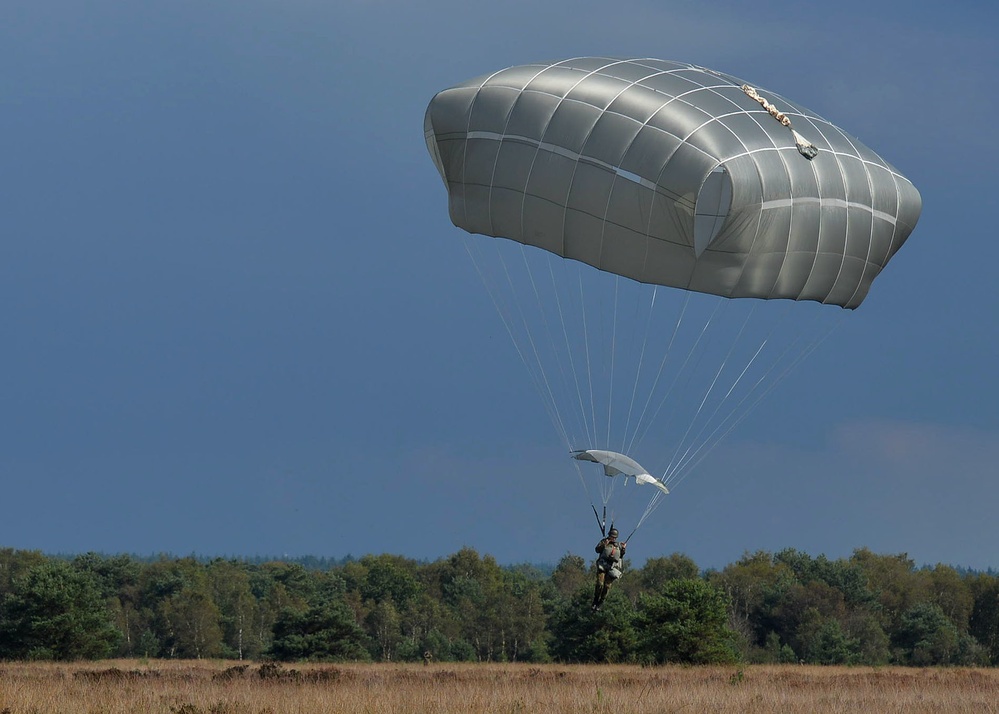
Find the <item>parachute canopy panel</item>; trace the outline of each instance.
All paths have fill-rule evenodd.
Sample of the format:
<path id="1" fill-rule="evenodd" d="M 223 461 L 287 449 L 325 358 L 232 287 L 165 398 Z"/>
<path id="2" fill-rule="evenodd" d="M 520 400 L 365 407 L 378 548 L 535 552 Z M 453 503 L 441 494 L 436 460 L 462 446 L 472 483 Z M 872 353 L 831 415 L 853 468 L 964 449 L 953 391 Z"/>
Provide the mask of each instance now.
<path id="1" fill-rule="evenodd" d="M 451 222 L 467 231 L 521 242 L 634 280 L 729 297 L 808 300 L 854 308 L 863 301 L 873 281 L 915 228 L 922 202 L 912 183 L 868 148 L 818 115 L 770 91 L 748 87 L 741 79 L 685 63 L 648 59 L 577 58 L 554 63 L 513 67 L 445 89 L 433 98 L 425 116 L 425 135 L 429 151 L 448 188 Z"/>
<path id="2" fill-rule="evenodd" d="M 592 462 L 602 465 L 605 475 L 609 477 L 622 476 L 626 478 L 635 478 L 636 483 L 653 485 L 660 489 L 665 495 L 669 493 L 667 487 L 660 481 L 653 476 L 635 460 L 621 453 L 604 450 L 581 450 L 573 453 L 573 459 Z"/>

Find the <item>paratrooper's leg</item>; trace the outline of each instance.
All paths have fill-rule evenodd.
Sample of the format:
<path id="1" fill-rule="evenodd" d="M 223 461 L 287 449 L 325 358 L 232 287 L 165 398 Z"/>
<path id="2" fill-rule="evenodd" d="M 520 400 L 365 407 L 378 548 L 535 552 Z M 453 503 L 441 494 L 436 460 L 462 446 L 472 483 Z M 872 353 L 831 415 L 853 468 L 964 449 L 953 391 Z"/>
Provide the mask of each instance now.
<path id="1" fill-rule="evenodd" d="M 606 573 L 598 570 L 595 588 L 593 601 L 591 609 L 597 610 L 602 602 L 606 594 L 605 578 Z"/>

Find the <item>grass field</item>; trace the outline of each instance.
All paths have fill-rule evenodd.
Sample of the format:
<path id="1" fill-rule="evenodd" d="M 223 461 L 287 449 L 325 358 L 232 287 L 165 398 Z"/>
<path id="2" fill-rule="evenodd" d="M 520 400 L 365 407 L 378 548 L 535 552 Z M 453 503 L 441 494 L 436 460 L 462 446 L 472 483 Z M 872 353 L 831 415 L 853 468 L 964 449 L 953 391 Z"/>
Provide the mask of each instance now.
<path id="1" fill-rule="evenodd" d="M 430 664 L 306 665 L 289 666 L 215 661 L 147 662 L 123 660 L 92 663 L 0 663 L 0 714 L 224 714 L 403 713 L 474 714 L 483 712 L 579 714 L 585 712 L 614 714 L 730 712 L 867 712 L 888 713 L 942 712 L 999 713 L 999 669 L 929 669 L 792 666 L 667 667 L 647 668 L 623 665 Z"/>

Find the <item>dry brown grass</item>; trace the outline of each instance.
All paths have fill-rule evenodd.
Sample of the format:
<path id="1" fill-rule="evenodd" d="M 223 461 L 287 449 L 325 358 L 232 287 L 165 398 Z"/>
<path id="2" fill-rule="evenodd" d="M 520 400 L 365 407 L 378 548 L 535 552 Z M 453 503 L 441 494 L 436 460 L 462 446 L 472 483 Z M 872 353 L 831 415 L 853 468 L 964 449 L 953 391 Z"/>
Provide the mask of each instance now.
<path id="1" fill-rule="evenodd" d="M 467 664 L 399 665 L 309 665 L 279 666 L 216 661 L 149 662 L 121 661 L 57 664 L 0 663 L 0 714 L 242 714 L 387 713 L 476 714 L 484 712 L 578 714 L 644 714 L 720 712 L 844 712 L 946 712 L 999 713 L 999 670 L 812 667 L 808 666 L 672 667 Z"/>

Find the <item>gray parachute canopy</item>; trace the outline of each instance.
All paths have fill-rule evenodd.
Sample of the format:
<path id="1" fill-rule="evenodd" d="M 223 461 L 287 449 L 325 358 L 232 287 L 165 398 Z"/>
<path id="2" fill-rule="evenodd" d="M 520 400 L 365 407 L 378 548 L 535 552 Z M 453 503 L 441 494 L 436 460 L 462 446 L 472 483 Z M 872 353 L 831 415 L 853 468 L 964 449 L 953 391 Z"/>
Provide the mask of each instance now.
<path id="1" fill-rule="evenodd" d="M 732 76 L 684 63 L 651 59 L 576 58 L 559 62 L 512 67 L 441 91 L 432 100 L 425 116 L 425 136 L 430 153 L 448 189 L 451 221 L 466 231 L 511 239 L 635 280 L 729 297 L 807 299 L 854 309 L 864 300 L 872 282 L 914 229 L 921 210 L 921 196 L 907 178 L 858 141 L 814 113 L 772 92 L 752 88 Z"/>
<path id="2" fill-rule="evenodd" d="M 626 455 L 616 452 L 604 450 L 585 450 L 573 452 L 572 457 L 578 460 L 594 462 L 603 465 L 605 475 L 609 477 L 621 476 L 635 478 L 637 484 L 648 484 L 656 486 L 665 494 L 669 494 L 667 487 L 659 480 L 649 474 L 647 470 L 636 461 Z"/>

